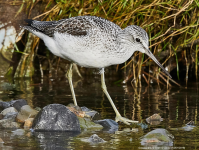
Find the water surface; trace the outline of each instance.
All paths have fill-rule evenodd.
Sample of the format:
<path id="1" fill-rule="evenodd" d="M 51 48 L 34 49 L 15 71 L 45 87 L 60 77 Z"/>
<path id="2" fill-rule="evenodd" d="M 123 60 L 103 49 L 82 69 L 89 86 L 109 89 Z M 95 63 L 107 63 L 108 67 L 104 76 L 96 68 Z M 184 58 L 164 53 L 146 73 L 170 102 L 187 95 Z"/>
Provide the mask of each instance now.
<path id="1" fill-rule="evenodd" d="M 151 85 L 150 87 L 144 86 L 135 90 L 131 85 L 125 85 L 115 82 L 122 79 L 118 77 L 106 78 L 107 88 L 115 104 L 122 116 L 136 120 L 137 120 L 144 125 L 144 127 L 139 125 L 129 126 L 120 125 L 119 132 L 111 133 L 101 130 L 82 131 L 80 134 L 67 132 L 32 132 L 28 130 L 23 134 L 18 134 L 9 129 L 0 129 L 0 138 L 2 138 L 5 143 L 1 145 L 1 149 L 8 150 L 22 150 L 50 149 L 54 150 L 75 149 L 94 149 L 98 150 L 105 149 L 143 149 L 149 147 L 141 145 L 141 137 L 145 135 L 149 132 L 157 128 L 162 128 L 167 130 L 174 136 L 173 145 L 171 146 L 157 146 L 156 149 L 199 149 L 199 133 L 197 129 L 198 111 L 198 102 L 199 96 L 198 92 L 199 82 L 189 82 L 187 89 L 174 86 L 169 89 L 163 86 Z M 43 107 L 49 104 L 56 103 L 67 105 L 73 102 L 67 79 L 63 77 L 62 78 L 50 79 L 46 77 L 43 79 L 37 78 L 17 79 L 14 81 L 15 87 L 7 86 L 6 80 L 2 79 L 1 80 L 0 100 L 7 101 L 22 98 L 27 100 L 29 105 L 33 107 Z M 102 119 L 115 119 L 115 114 L 108 100 L 101 90 L 100 79 L 99 74 L 91 77 L 85 77 L 82 81 L 78 78 L 74 79 L 74 83 L 77 100 L 78 105 L 87 107 L 100 112 Z M 144 120 L 155 113 L 159 113 L 164 120 L 159 125 L 150 125 Z M 94 133 L 108 142 L 95 145 L 81 141 L 94 134 Z M 182 127 L 191 120 L 195 122 L 195 128 L 190 131 L 181 130 Z M 128 129 L 125 128 L 136 129 L 136 130 L 129 132 L 121 132 Z"/>

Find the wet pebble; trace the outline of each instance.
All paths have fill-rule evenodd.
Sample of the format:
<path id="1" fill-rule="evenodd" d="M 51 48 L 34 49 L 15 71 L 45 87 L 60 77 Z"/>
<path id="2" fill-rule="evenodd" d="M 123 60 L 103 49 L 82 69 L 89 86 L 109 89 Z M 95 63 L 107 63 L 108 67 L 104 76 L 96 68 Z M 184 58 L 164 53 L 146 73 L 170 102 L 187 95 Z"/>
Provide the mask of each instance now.
<path id="1" fill-rule="evenodd" d="M 27 105 L 28 105 L 26 100 L 22 99 L 17 99 L 19 100 L 14 100 L 9 103 L 11 103 L 11 107 L 12 106 L 18 111 L 20 111 L 22 106 Z"/>
<path id="2" fill-rule="evenodd" d="M 37 111 L 29 106 L 30 105 L 26 105 L 22 106 L 20 111 L 17 116 L 16 119 L 17 122 L 24 123 L 26 119 L 31 118 L 29 117 L 34 118 L 38 113 L 38 111 Z"/>
<path id="3" fill-rule="evenodd" d="M 29 118 L 27 119 L 26 119 L 24 124 L 24 128 L 31 128 L 33 123 L 34 118 Z"/>
<path id="4" fill-rule="evenodd" d="M 3 110 L 10 107 L 10 104 L 7 102 L 0 101 L 0 110 Z"/>
<path id="5" fill-rule="evenodd" d="M 94 122 L 99 124 L 103 126 L 103 128 L 104 126 L 103 131 L 113 132 L 113 133 L 118 130 L 118 123 L 111 119 L 102 119 L 104 120 L 100 120 L 94 121 Z"/>
<path id="6" fill-rule="evenodd" d="M 5 109 L 0 113 L 3 114 L 4 116 L 8 113 L 13 112 L 18 112 L 14 107 L 10 107 Z"/>
<path id="7" fill-rule="evenodd" d="M 158 114 L 154 114 L 146 119 L 147 123 L 151 124 L 152 125 L 157 125 L 161 123 L 162 120 L 163 122 L 163 118 L 160 118 L 162 117 Z"/>
<path id="8" fill-rule="evenodd" d="M 19 112 L 8 112 L 4 117 L 3 119 L 9 119 L 13 121 L 13 122 L 16 121 L 16 117 L 18 113 Z"/>
<path id="9" fill-rule="evenodd" d="M 0 128 L 5 128 L 3 129 L 12 128 L 13 129 L 20 128 L 20 124 L 16 123 L 18 122 L 13 122 L 9 119 L 3 119 L 1 120 L 0 121 Z"/>

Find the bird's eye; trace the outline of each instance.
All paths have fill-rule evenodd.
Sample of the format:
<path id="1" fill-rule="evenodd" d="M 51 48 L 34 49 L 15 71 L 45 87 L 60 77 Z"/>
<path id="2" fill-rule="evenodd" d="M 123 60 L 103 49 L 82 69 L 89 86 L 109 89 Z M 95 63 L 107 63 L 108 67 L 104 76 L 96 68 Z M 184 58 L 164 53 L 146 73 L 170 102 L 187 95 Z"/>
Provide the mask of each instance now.
<path id="1" fill-rule="evenodd" d="M 138 38 L 136 38 L 136 42 L 140 42 L 140 39 Z"/>

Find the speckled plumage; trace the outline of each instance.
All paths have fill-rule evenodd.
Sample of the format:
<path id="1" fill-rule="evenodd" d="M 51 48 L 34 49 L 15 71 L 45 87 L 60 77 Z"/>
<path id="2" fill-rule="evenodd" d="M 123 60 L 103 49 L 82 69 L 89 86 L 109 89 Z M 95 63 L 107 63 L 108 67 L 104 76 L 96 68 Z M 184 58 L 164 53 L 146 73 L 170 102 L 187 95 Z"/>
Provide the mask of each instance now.
<path id="1" fill-rule="evenodd" d="M 81 66 L 92 68 L 103 68 L 111 65 L 118 64 L 122 63 L 132 56 L 136 46 L 132 47 L 127 44 L 122 43 L 124 40 L 132 42 L 131 44 L 136 40 L 132 37 L 130 32 L 144 39 L 148 42 L 148 36 L 146 32 L 141 28 L 137 26 L 130 26 L 123 30 L 117 25 L 105 19 L 99 17 L 91 16 L 79 16 L 67 19 L 63 19 L 58 21 L 31 21 L 29 25 L 23 27 L 39 37 L 44 40 L 45 43 L 51 52 L 58 56 L 76 63 Z M 126 32 L 129 33 L 126 37 Z M 128 38 L 130 39 L 125 39 L 125 37 Z"/>

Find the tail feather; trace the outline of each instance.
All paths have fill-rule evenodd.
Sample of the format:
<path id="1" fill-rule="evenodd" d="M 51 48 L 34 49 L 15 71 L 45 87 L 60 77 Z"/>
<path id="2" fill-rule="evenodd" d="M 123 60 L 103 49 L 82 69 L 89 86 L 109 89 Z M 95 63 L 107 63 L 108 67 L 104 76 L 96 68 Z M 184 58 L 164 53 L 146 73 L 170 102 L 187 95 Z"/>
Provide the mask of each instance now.
<path id="1" fill-rule="evenodd" d="M 56 25 L 56 21 L 38 21 L 30 19 L 26 19 L 24 20 L 27 24 L 23 26 L 21 26 L 21 27 L 35 34 L 34 32 L 39 32 L 44 34 L 50 37 L 53 37 L 54 32 L 54 28 Z"/>

